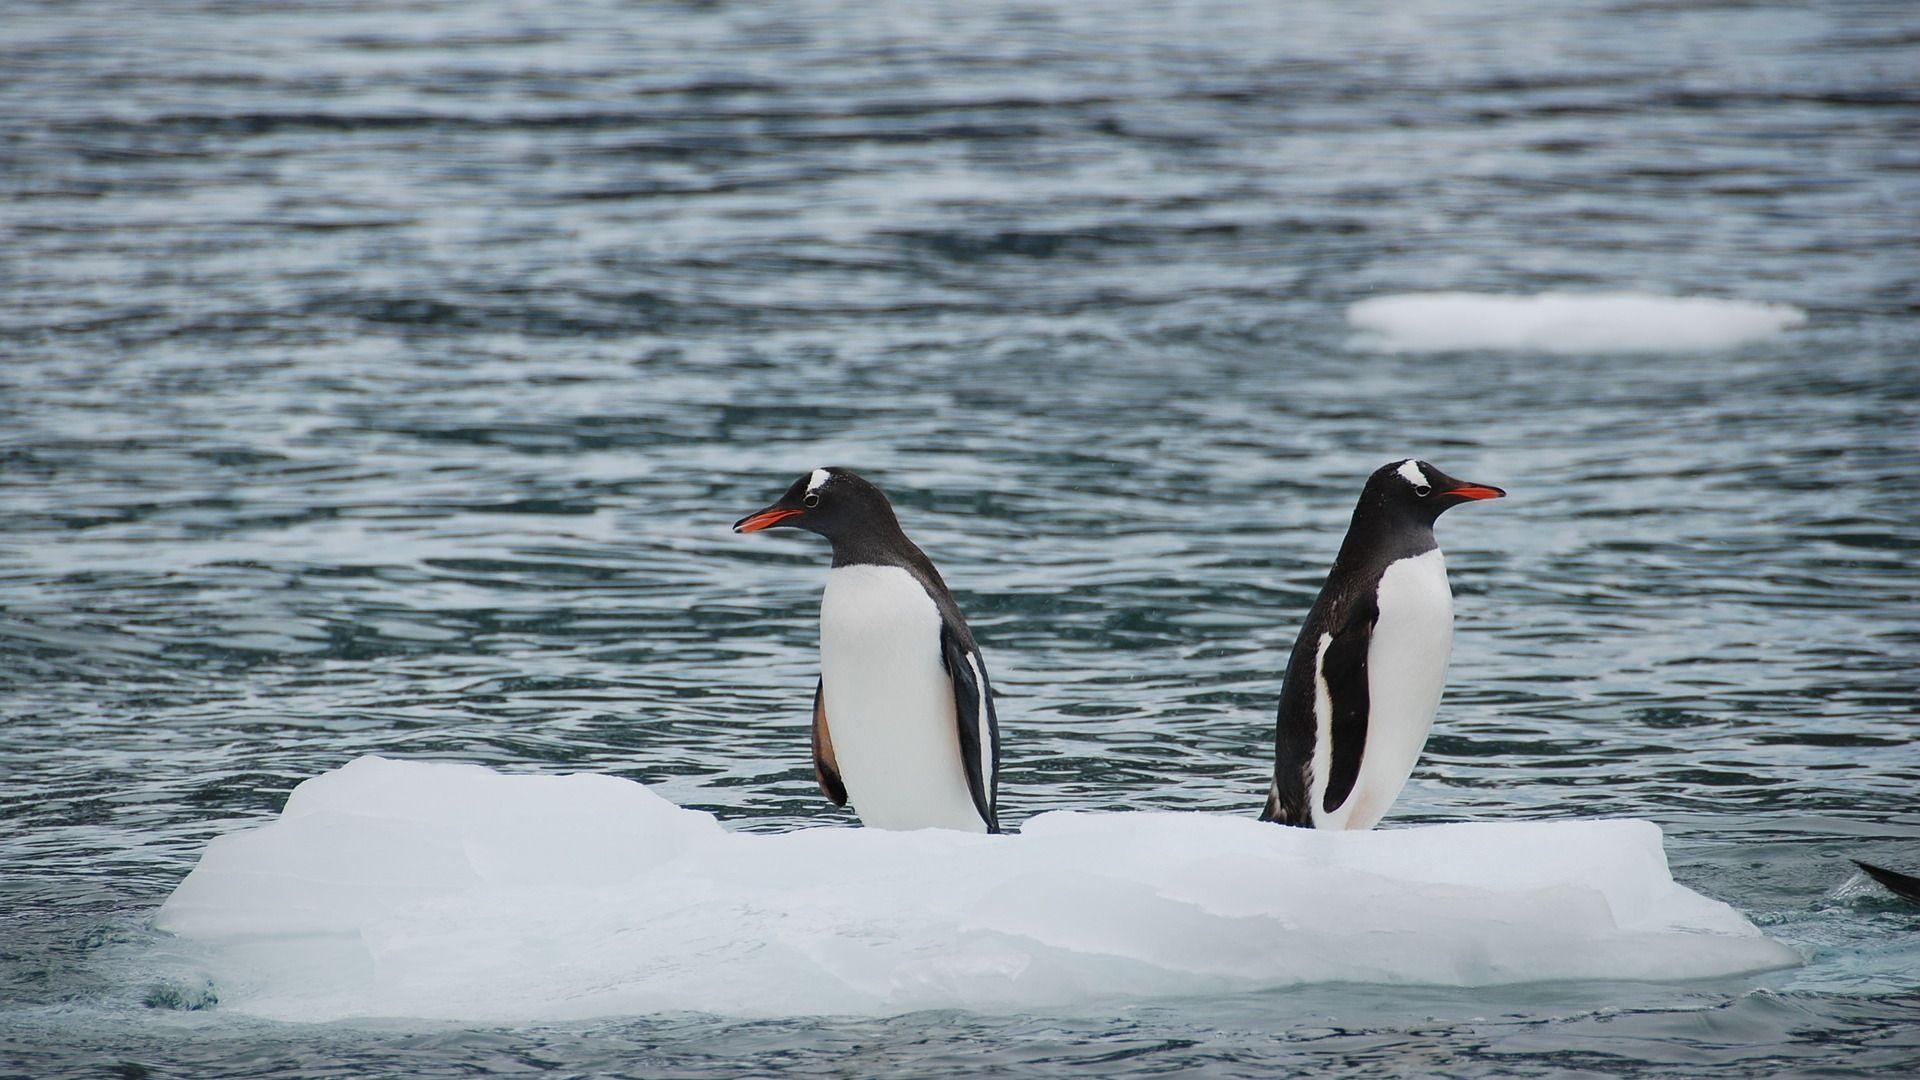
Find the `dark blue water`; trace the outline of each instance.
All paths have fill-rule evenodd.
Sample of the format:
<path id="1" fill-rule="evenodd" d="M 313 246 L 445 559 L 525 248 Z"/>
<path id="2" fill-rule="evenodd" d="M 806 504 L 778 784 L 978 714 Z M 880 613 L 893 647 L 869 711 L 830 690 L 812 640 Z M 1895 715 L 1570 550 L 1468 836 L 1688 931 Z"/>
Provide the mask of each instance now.
<path id="1" fill-rule="evenodd" d="M 138 9 L 97 3 L 0 5 L 0 1010 L 0 1072 L 214 1077 L 560 1071 L 648 1076 L 843 1072 L 1655 1074 L 1895 1073 L 1920 1067 L 1920 912 L 1861 882 L 1849 855 L 1920 870 L 1920 15 L 1908 4 L 1463 4 L 935 5 L 909 13 L 867 4 L 182 3 Z M 804 745 L 823 552 L 799 539 L 732 537 L 725 527 L 817 463 L 848 463 L 881 480 L 957 591 L 994 668 L 1005 732 L 1004 819 L 1070 806 L 1258 810 L 1282 662 L 1368 470 L 1410 452 L 1514 494 L 1442 523 L 1460 612 L 1451 690 L 1394 822 L 1624 815 L 1659 821 L 1679 880 L 1738 907 L 1811 958 L 1805 968 L 1726 985 L 1585 985 L 1466 991 L 1351 986 L 1025 1015 L 743 1022 L 684 1015 L 532 1027 L 274 1025 L 236 1017 L 146 975 L 147 919 L 212 837 L 273 814 L 296 782 L 368 752 L 630 776 L 751 829 L 846 820 L 814 795 Z M 1344 309 L 1366 296 L 1428 289 L 1638 291 L 1793 303 L 1809 321 L 1775 340 L 1705 355 L 1374 354 L 1352 348 Z"/>

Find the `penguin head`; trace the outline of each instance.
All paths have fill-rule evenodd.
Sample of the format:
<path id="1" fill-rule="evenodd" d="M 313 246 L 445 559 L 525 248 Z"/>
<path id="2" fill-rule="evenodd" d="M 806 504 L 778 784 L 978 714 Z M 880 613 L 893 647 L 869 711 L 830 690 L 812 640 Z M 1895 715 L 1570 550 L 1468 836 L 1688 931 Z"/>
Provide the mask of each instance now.
<path id="1" fill-rule="evenodd" d="M 876 486 L 851 471 L 836 467 L 821 467 L 800 476 L 776 502 L 736 522 L 733 528 L 736 533 L 750 533 L 772 528 L 801 528 L 835 541 L 864 530 L 898 531 L 899 525 L 888 500 Z"/>
<path id="2" fill-rule="evenodd" d="M 1397 515 L 1404 515 L 1431 525 L 1445 510 L 1465 502 L 1502 498 L 1505 494 L 1503 488 L 1457 480 L 1429 463 L 1414 459 L 1406 459 L 1384 465 L 1369 478 L 1365 493 L 1366 499 Z"/>

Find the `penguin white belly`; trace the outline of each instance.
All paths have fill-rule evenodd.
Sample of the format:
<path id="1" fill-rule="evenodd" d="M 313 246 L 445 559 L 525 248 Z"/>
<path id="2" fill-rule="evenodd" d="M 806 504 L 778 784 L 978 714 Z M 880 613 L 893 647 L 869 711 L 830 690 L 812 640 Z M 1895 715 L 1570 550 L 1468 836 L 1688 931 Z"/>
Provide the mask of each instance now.
<path id="1" fill-rule="evenodd" d="M 851 565 L 830 569 L 821 611 L 821 652 L 825 709 L 836 762 L 850 802 L 865 825 L 885 829 L 945 828 L 984 832 L 986 827 L 973 803 L 962 763 L 952 685 L 941 659 L 941 616 L 932 598 L 910 573 L 895 566 Z"/>
<path id="2" fill-rule="evenodd" d="M 1366 667 L 1369 702 L 1367 735 L 1357 781 L 1346 803 L 1319 823 L 1322 828 L 1369 829 L 1392 807 L 1421 754 L 1443 691 L 1450 659 L 1453 618 L 1451 593 L 1441 550 L 1437 549 L 1390 564 L 1380 580 L 1377 597 L 1378 615 L 1370 641 Z"/>

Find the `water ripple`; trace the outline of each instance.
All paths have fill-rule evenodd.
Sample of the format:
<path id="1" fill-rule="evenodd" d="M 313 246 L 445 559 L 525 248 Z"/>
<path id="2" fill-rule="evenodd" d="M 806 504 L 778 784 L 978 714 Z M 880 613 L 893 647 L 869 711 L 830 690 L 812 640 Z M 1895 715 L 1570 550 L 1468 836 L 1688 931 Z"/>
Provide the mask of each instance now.
<path id="1" fill-rule="evenodd" d="M 1914 329 L 1915 15 L 1906 5 L 1462 5 L 937 6 L 912 12 L 815 0 L 756 5 L 323 4 L 300 10 L 205 1 L 153 14 L 82 4 L 15 4 L 0 51 L 0 342 L 0 847 L 1 1036 L 40 1074 L 161 1065 L 197 1075 L 305 1075 L 320 1066 L 425 1075 L 557 1063 L 582 1074 L 971 1070 L 1269 1073 L 1381 1064 L 1404 1072 L 1897 1070 L 1915 1059 L 1911 916 L 1847 892 L 1852 855 L 1909 865 L 1920 837 L 1920 593 L 1913 481 L 1920 412 Z M 275 811 L 295 782 L 366 752 L 630 775 L 746 829 L 849 821 L 815 795 L 804 745 L 823 551 L 803 537 L 732 537 L 727 524 L 823 461 L 880 478 L 969 611 L 1003 697 L 1006 821 L 1065 806 L 1253 811 L 1264 787 L 1279 671 L 1367 470 L 1410 451 L 1513 493 L 1442 524 L 1460 611 L 1451 687 L 1428 750 L 1392 821 L 1633 814 L 1665 825 L 1678 878 L 1746 909 L 1816 960 L 1762 988 L 1556 988 L 1463 997 L 1346 987 L 1083 1016 L 734 1024 L 686 1017 L 519 1031 L 289 1032 L 149 1009 L 120 957 L 154 947 L 141 922 L 212 836 Z M 1698 355 L 1373 354 L 1351 347 L 1344 311 L 1370 295 L 1642 291 L 1795 305 L 1809 320 L 1774 340 Z"/>

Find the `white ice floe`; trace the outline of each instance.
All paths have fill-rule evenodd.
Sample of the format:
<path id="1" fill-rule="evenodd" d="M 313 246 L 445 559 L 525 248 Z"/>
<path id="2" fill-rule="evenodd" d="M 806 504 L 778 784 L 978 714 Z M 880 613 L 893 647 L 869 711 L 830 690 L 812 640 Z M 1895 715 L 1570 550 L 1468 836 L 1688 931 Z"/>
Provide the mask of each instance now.
<path id="1" fill-rule="evenodd" d="M 1354 346 L 1389 351 L 1512 350 L 1569 353 L 1700 351 L 1726 348 L 1771 338 L 1806 321 L 1805 312 L 1788 305 L 1706 298 L 1687 298 L 1625 293 L 1509 295 L 1440 292 L 1382 296 L 1350 305 L 1346 319 L 1357 331 Z"/>
<path id="2" fill-rule="evenodd" d="M 223 1009 L 293 1021 L 389 1016 L 511 1022 L 690 1010 L 740 1016 L 892 1013 L 935 1007 L 1011 1010 L 1123 997 L 1229 992 L 1331 980 L 1471 986 L 1541 980 L 1720 978 L 1799 962 L 1731 909 L 1671 881 L 1658 828 L 1644 820 L 1461 824 L 1354 833 L 1321 833 L 1202 813 L 1046 813 L 1012 836 L 816 827 L 777 835 L 728 832 L 709 814 L 679 808 L 637 783 L 601 775 L 503 775 L 481 767 L 365 757 L 299 785 L 274 823 L 216 839 L 153 920 L 180 939 L 172 948 L 213 978 Z"/>

